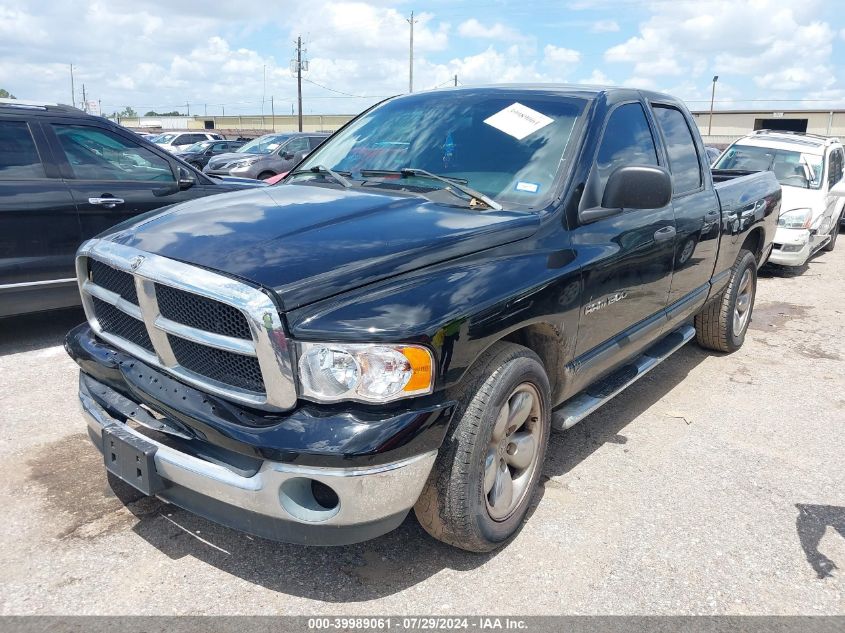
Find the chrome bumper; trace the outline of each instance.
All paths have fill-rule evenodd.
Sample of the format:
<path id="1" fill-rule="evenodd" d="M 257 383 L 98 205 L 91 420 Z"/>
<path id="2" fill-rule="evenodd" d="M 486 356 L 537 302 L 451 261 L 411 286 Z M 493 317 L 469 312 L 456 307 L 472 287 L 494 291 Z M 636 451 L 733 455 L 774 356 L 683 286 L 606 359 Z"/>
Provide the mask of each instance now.
<path id="1" fill-rule="evenodd" d="M 157 473 L 169 484 L 157 497 L 193 512 L 234 528 L 279 540 L 317 544 L 344 544 L 371 538 L 396 527 L 416 502 L 436 458 L 436 450 L 401 461 L 372 467 L 350 469 L 308 467 L 265 461 L 253 476 L 244 477 L 227 468 L 178 451 L 136 431 L 113 417 L 84 389 L 79 389 L 80 400 L 91 438 L 101 452 L 103 427 L 116 425 L 156 446 L 154 462 Z M 332 489 L 340 500 L 335 507 L 328 509 L 314 502 L 309 480 L 316 480 Z M 343 528 L 369 526 L 362 532 L 349 531 L 344 537 Z M 284 524 L 282 531 L 277 528 L 276 521 Z M 329 539 L 318 534 L 331 534 Z M 318 535 L 308 534 L 315 529 Z"/>

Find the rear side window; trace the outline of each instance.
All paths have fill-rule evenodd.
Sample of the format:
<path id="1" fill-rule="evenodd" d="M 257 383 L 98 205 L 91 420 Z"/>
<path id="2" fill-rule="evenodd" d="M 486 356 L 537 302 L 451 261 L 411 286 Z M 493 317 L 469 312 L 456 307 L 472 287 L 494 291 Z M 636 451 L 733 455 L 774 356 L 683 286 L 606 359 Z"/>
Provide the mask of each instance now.
<path id="1" fill-rule="evenodd" d="M 830 188 L 836 185 L 843 178 L 843 151 L 840 147 L 832 151 L 829 158 L 828 177 L 828 187 Z"/>
<path id="2" fill-rule="evenodd" d="M 59 139 L 61 147 L 77 179 L 92 180 L 117 181 L 173 182 L 175 178 L 169 164 L 166 160 L 144 147 L 109 131 L 98 127 L 58 124 L 52 125 Z"/>
<path id="3" fill-rule="evenodd" d="M 32 136 L 27 123 L 23 122 L 0 120 L 0 179 L 5 180 L 44 178 L 45 173 Z"/>
<path id="4" fill-rule="evenodd" d="M 638 103 L 631 103 L 620 106 L 613 111 L 607 124 L 597 157 L 597 167 L 602 191 L 610 174 L 619 167 L 634 165 L 658 165 L 655 143 L 642 106 Z"/>
<path id="5" fill-rule="evenodd" d="M 685 118 L 681 111 L 675 108 L 663 106 L 654 106 L 654 112 L 656 120 L 665 140 L 673 183 L 673 191 L 675 195 L 695 190 L 701 187 L 702 179 L 700 163 L 693 136 Z"/>

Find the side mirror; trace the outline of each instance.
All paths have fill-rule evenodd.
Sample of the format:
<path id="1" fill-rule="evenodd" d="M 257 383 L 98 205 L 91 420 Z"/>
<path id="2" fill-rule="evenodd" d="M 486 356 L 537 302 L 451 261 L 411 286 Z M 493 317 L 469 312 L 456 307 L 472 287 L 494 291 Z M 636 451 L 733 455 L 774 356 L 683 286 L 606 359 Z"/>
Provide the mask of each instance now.
<path id="1" fill-rule="evenodd" d="M 295 154 L 291 152 L 287 151 L 286 151 L 282 153 L 282 158 L 285 160 L 292 160 L 295 156 Z"/>
<path id="2" fill-rule="evenodd" d="M 204 155 L 209 156 L 213 155 L 213 150 L 210 148 L 204 152 Z"/>
<path id="3" fill-rule="evenodd" d="M 671 176 L 666 169 L 655 166 L 636 165 L 619 167 L 611 173 L 606 183 L 600 207 L 582 210 L 579 214 L 579 221 L 584 224 L 621 213 L 623 209 L 655 209 L 665 207 L 671 202 L 672 194 Z"/>
<path id="4" fill-rule="evenodd" d="M 184 167 L 179 166 L 178 171 L 178 186 L 180 190 L 185 190 L 195 185 L 197 181 L 195 175 L 190 171 Z"/>

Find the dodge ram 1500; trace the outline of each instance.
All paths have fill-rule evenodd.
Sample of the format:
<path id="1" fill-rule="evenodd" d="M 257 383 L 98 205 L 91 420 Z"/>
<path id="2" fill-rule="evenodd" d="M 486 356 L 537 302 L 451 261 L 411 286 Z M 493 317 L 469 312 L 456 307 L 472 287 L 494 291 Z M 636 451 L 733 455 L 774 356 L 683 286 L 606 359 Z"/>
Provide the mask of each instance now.
<path id="1" fill-rule="evenodd" d="M 522 525 L 540 476 L 550 433 L 577 423 L 693 338 L 706 348 L 730 353 L 743 345 L 754 304 L 757 270 L 771 250 L 781 200 L 780 186 L 771 172 L 713 178 L 695 123 L 681 101 L 663 94 L 634 90 L 539 85 L 442 90 L 391 98 L 357 117 L 307 157 L 278 185 L 191 201 L 124 224 L 82 245 L 75 263 L 88 322 L 69 332 L 65 347 L 80 367 L 79 395 L 91 439 L 102 452 L 110 480 L 229 526 L 266 538 L 310 544 L 345 544 L 371 538 L 398 527 L 412 508 L 428 533 L 459 548 L 484 552 L 504 544 Z"/>

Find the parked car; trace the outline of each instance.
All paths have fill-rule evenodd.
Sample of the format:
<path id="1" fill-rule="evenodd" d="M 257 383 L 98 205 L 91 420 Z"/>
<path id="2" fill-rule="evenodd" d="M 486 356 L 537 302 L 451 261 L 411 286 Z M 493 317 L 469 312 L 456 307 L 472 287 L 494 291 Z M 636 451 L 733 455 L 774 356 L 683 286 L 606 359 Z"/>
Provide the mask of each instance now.
<path id="1" fill-rule="evenodd" d="M 190 164 L 198 169 L 202 169 L 207 164 L 211 157 L 225 153 L 236 151 L 246 143 L 239 141 L 206 141 L 199 142 L 187 147 L 178 153 L 179 158 Z"/>
<path id="2" fill-rule="evenodd" d="M 175 132 L 171 133 L 165 133 L 159 136 L 155 142 L 158 145 L 162 148 L 173 153 L 177 153 L 182 149 L 201 141 L 210 140 L 224 140 L 220 134 L 199 132 Z"/>
<path id="3" fill-rule="evenodd" d="M 19 105 L 15 100 L 0 100 L 0 317 L 76 305 L 81 303 L 75 277 L 74 254 L 83 241 L 135 216 L 168 205 L 218 193 L 256 186 L 255 181 L 210 178 L 125 128 L 100 117 L 91 116 L 71 107 L 33 104 Z"/>
<path id="4" fill-rule="evenodd" d="M 769 170 L 773 172 L 783 188 L 783 203 L 770 261 L 775 264 L 798 266 L 805 264 L 814 253 L 821 249 L 832 251 L 835 246 L 845 205 L 845 183 L 843 179 L 845 152 L 838 139 L 802 133 L 762 130 L 738 140 L 727 149 L 715 166 L 718 170 Z"/>
<path id="5" fill-rule="evenodd" d="M 203 170 L 207 174 L 229 175 L 263 180 L 283 172 L 287 172 L 307 154 L 321 144 L 329 135 L 322 133 L 288 133 L 286 134 L 270 134 L 262 136 L 244 145 L 236 152 L 224 154 L 211 158 Z"/>
<path id="6" fill-rule="evenodd" d="M 220 523 L 267 538 L 310 544 L 346 544 L 374 537 L 399 526 L 411 508 L 432 536 L 470 551 L 489 551 L 515 535 L 527 513 L 540 477 L 552 426 L 568 429 L 694 338 L 705 348 L 731 353 L 743 344 L 754 305 L 757 271 L 773 242 L 781 190 L 771 171 L 727 179 L 714 185 L 695 122 L 681 101 L 663 94 L 625 89 L 500 86 L 419 93 L 393 98 L 362 114 L 313 152 L 280 185 L 182 205 L 83 244 L 76 261 L 88 322 L 69 332 L 65 347 L 80 366 L 80 397 L 90 438 L 102 452 L 112 484 L 126 493 L 153 495 Z M 680 263 L 676 253 L 692 241 L 695 249 Z"/>

